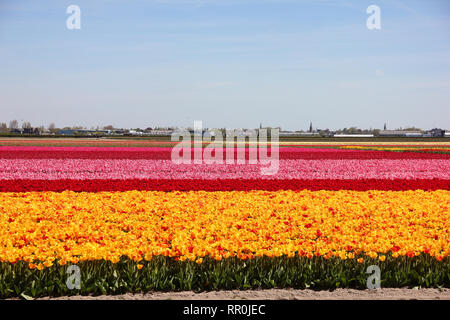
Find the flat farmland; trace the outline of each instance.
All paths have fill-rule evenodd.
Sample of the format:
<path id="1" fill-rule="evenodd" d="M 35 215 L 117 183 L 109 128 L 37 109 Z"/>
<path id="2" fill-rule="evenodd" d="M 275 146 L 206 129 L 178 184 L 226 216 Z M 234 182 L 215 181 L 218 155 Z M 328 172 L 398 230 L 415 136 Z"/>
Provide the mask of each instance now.
<path id="1" fill-rule="evenodd" d="M 367 289 L 367 267 L 376 266 L 380 271 L 381 288 L 417 287 L 433 289 L 450 287 L 450 143 L 441 141 L 327 141 L 311 139 L 307 141 L 280 141 L 277 173 L 265 176 L 260 174 L 261 163 L 176 164 L 170 159 L 175 143 L 166 140 L 84 139 L 32 139 L 0 138 L 0 294 L 1 298 L 88 295 L 143 294 L 149 292 L 211 292 L 217 290 L 312 289 L 317 290 Z M 67 286 L 67 269 L 74 266 L 78 267 L 80 283 L 75 289 Z M 225 155 L 230 145 L 215 145 L 216 151 Z M 251 148 L 245 148 L 244 157 L 248 161 Z"/>

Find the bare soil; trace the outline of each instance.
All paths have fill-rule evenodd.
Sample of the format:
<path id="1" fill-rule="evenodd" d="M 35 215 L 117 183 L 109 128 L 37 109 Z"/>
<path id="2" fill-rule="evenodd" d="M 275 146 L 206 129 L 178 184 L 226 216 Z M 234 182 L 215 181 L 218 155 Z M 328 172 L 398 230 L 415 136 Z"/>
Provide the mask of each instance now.
<path id="1" fill-rule="evenodd" d="M 450 289 L 401 289 L 383 288 L 385 289 L 371 290 L 337 289 L 333 291 L 298 290 L 290 289 L 252 290 L 241 291 L 237 290 L 227 291 L 212 291 L 196 293 L 191 291 L 177 292 L 155 292 L 144 294 L 130 294 L 114 295 L 92 296 L 81 296 L 47 297 L 37 299 L 39 300 L 144 300 L 450 300 Z"/>

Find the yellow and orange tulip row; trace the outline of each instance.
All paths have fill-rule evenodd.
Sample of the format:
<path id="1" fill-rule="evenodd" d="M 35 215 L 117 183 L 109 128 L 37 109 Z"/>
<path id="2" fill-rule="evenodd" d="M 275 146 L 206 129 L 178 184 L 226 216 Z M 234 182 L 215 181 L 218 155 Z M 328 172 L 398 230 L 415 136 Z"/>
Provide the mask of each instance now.
<path id="1" fill-rule="evenodd" d="M 76 263 L 82 261 L 102 259 L 117 262 L 121 256 L 127 256 L 136 261 L 149 260 L 158 255 L 173 257 L 180 260 L 194 260 L 201 264 L 203 257 L 209 256 L 217 260 L 234 256 L 244 260 L 258 256 L 276 257 L 284 255 L 321 256 L 328 258 L 334 256 L 344 259 L 362 259 L 361 254 L 384 261 L 385 255 L 413 257 L 425 253 L 441 260 L 450 254 L 450 190 L 426 191 L 311 191 L 298 191 L 248 191 L 208 192 L 204 191 L 174 192 L 139 191 L 89 193 L 61 192 L 0 193 L 0 261 L 13 263 L 22 260 L 28 262 L 30 267 L 41 269 L 56 264 Z"/>

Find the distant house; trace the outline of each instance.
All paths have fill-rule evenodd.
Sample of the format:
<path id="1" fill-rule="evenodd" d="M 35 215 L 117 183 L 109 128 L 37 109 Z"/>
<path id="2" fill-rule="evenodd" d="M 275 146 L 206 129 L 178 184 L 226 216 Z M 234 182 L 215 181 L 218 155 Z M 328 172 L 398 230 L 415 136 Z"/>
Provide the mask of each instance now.
<path id="1" fill-rule="evenodd" d="M 111 134 L 116 135 L 123 135 L 127 133 L 128 133 L 128 131 L 123 129 L 115 129 L 117 130 L 113 130 L 111 133 Z"/>
<path id="2" fill-rule="evenodd" d="M 318 130 L 320 135 L 323 137 L 333 137 L 335 133 L 329 130 L 330 129 L 327 129 L 323 130 Z"/>
<path id="3" fill-rule="evenodd" d="M 60 135 L 75 135 L 75 131 L 77 130 L 67 129 L 62 129 L 58 130 L 57 134 Z"/>
<path id="4" fill-rule="evenodd" d="M 280 137 L 299 136 L 300 132 L 290 131 L 280 131 L 279 134 Z"/>
<path id="5" fill-rule="evenodd" d="M 406 137 L 421 137 L 424 135 L 420 132 L 410 132 L 406 131 L 405 134 Z"/>
<path id="6" fill-rule="evenodd" d="M 130 135 L 139 136 L 143 135 L 144 133 L 143 131 L 133 130 L 129 130 L 129 133 Z"/>
<path id="7" fill-rule="evenodd" d="M 23 128 L 22 133 L 23 134 L 30 134 L 39 135 L 40 133 L 40 132 L 38 128 Z"/>
<path id="8" fill-rule="evenodd" d="M 302 137 L 320 136 L 320 133 L 318 132 L 300 132 L 298 135 Z"/>
<path id="9" fill-rule="evenodd" d="M 56 133 L 59 135 L 83 135 L 88 136 L 97 135 L 101 135 L 106 134 L 104 135 L 109 135 L 113 132 L 110 130 L 98 130 L 78 129 L 61 129 Z"/>
<path id="10" fill-rule="evenodd" d="M 432 129 L 426 132 L 426 134 L 429 134 L 429 136 L 434 137 L 444 137 L 445 135 L 445 130 L 436 128 L 435 128 L 433 129 Z"/>
<path id="11" fill-rule="evenodd" d="M 332 137 L 341 138 L 349 138 L 347 137 L 355 138 L 353 137 L 362 138 L 372 138 L 375 136 L 372 134 L 336 134 Z"/>
<path id="12" fill-rule="evenodd" d="M 173 130 L 153 130 L 148 133 L 152 135 L 163 136 L 170 136 L 173 132 Z"/>

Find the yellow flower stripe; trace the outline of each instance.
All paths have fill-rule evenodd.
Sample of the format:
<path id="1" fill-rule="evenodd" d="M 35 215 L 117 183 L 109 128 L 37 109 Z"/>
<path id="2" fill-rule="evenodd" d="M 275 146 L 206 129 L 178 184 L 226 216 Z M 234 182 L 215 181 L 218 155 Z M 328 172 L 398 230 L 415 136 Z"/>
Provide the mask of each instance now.
<path id="1" fill-rule="evenodd" d="M 383 260 L 385 254 L 414 256 L 424 252 L 440 260 L 450 254 L 450 190 L 425 191 L 313 191 L 298 191 L 204 192 L 169 192 L 141 191 L 89 193 L 61 192 L 0 193 L 0 262 L 25 260 L 33 267 L 41 268 L 50 266 L 56 262 L 63 265 L 69 262 L 103 259 L 116 263 L 123 254 L 137 261 L 159 255 L 202 261 L 201 257 L 210 256 L 218 260 L 232 256 L 245 259 L 257 256 L 305 255 L 309 257 L 313 255 L 328 257 L 335 256 L 350 260 L 360 253 Z"/>
<path id="2" fill-rule="evenodd" d="M 446 146 L 423 146 L 419 147 L 415 146 L 402 146 L 398 147 L 378 146 L 341 146 L 338 148 L 342 149 L 363 150 L 387 151 L 420 151 L 425 149 L 430 150 L 434 150 L 441 151 L 450 152 L 450 147 Z"/>

